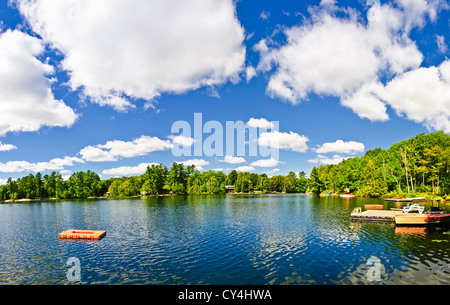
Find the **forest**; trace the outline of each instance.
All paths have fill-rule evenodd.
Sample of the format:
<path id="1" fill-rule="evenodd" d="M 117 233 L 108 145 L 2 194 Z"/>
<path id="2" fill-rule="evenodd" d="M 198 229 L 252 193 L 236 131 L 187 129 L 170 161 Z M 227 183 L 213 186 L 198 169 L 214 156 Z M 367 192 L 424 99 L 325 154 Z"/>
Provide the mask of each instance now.
<path id="1" fill-rule="evenodd" d="M 227 192 L 226 186 L 234 186 L 234 193 L 312 193 L 316 194 L 327 193 L 353 193 L 357 196 L 368 197 L 403 197 L 426 193 L 441 196 L 450 192 L 450 136 L 440 131 L 434 133 L 420 134 L 413 138 L 396 143 L 386 150 L 379 148 L 365 152 L 364 156 L 345 159 L 338 164 L 314 166 L 309 176 L 303 171 L 296 173 L 292 171 L 287 176 L 279 175 L 270 177 L 265 174 L 232 171 L 227 175 L 223 172 L 208 171 L 199 172 L 194 165 L 188 166 L 174 162 L 170 168 L 162 164 L 149 166 L 143 175 L 102 180 L 99 175 L 91 171 L 74 173 L 68 180 L 64 180 L 60 173 L 53 172 L 49 175 L 32 174 L 16 180 L 9 178 L 6 185 L 0 186 L 0 200 L 37 199 L 71 199 L 110 196 L 114 197 L 171 194 L 181 195 L 200 194 L 223 194 Z"/>
<path id="2" fill-rule="evenodd" d="M 323 165 L 313 168 L 309 177 L 309 185 L 312 191 L 317 194 L 328 192 L 353 192 L 356 196 L 373 197 L 412 197 L 418 194 L 429 193 L 439 195 L 449 194 L 450 188 L 450 136 L 441 131 L 433 133 L 420 134 L 410 139 L 396 143 L 386 150 L 379 148 L 365 152 L 365 156 L 346 159 L 335 165 Z"/>

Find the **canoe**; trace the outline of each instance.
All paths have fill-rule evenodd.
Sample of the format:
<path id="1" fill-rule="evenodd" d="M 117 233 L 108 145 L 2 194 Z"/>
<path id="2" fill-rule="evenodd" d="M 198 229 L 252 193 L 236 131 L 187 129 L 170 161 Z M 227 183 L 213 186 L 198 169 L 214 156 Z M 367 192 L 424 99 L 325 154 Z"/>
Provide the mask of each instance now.
<path id="1" fill-rule="evenodd" d="M 450 224 L 450 214 L 447 213 L 443 214 L 424 213 L 424 214 L 417 213 L 409 214 L 411 213 L 400 214 L 395 216 L 395 225 L 417 225 L 421 226 L 432 225 Z"/>
<path id="2" fill-rule="evenodd" d="M 379 204 L 367 204 L 364 206 L 365 210 L 383 210 L 383 205 Z"/>
<path id="3" fill-rule="evenodd" d="M 74 239 L 95 240 L 99 240 L 105 236 L 106 235 L 106 231 L 102 231 L 84 230 L 66 230 L 59 234 L 59 238 L 62 239 Z"/>

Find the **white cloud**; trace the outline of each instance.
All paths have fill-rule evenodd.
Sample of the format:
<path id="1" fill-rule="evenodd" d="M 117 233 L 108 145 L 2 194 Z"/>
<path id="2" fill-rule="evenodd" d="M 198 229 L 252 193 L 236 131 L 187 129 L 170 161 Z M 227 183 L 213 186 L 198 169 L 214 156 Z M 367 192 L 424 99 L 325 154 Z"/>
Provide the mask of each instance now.
<path id="1" fill-rule="evenodd" d="M 260 18 L 263 20 L 268 20 L 270 16 L 270 12 L 268 11 L 262 11 L 260 15 Z"/>
<path id="2" fill-rule="evenodd" d="M 173 143 L 183 147 L 191 147 L 196 141 L 196 140 L 190 137 L 182 136 L 181 135 L 177 136 L 171 135 L 167 137 L 172 140 Z"/>
<path id="3" fill-rule="evenodd" d="M 258 145 L 265 147 L 282 149 L 291 150 L 297 152 L 306 152 L 308 148 L 307 143 L 309 141 L 308 137 L 293 132 L 287 133 L 277 131 L 268 132 L 262 133 L 258 139 Z"/>
<path id="4" fill-rule="evenodd" d="M 428 17 L 431 21 L 435 21 L 439 10 L 447 7 L 446 1 L 434 0 L 396 0 L 397 3 L 404 13 L 404 17 L 405 29 L 409 32 L 413 27 L 417 27 L 422 28 L 424 26 Z"/>
<path id="5" fill-rule="evenodd" d="M 398 115 L 403 115 L 408 119 L 417 123 L 421 123 L 430 129 L 438 130 L 443 129 L 446 133 L 450 133 L 450 60 L 446 60 L 440 66 L 436 67 L 421 68 L 407 72 L 402 75 L 395 78 L 384 87 L 379 90 L 378 94 L 380 99 L 384 100 L 395 110 Z"/>
<path id="6" fill-rule="evenodd" d="M 56 100 L 51 90 L 51 80 L 47 77 L 55 73 L 54 68 L 48 64 L 42 62 L 36 58 L 44 52 L 45 47 L 41 40 L 16 30 L 8 30 L 0 35 L 0 135 L 4 135 L 9 132 L 32 132 L 37 131 L 44 126 L 55 127 L 71 127 L 79 116 L 62 101 Z"/>
<path id="7" fill-rule="evenodd" d="M 445 37 L 442 35 L 435 35 L 436 43 L 437 43 L 438 51 L 443 54 L 446 54 L 448 49 L 447 44 L 445 42 Z"/>
<path id="8" fill-rule="evenodd" d="M 273 167 L 277 166 L 280 162 L 279 161 L 272 158 L 270 159 L 264 159 L 256 161 L 252 163 L 251 162 L 251 166 L 262 167 Z"/>
<path id="9" fill-rule="evenodd" d="M 280 171 L 280 170 L 281 169 L 275 168 L 272 170 L 267 172 L 267 174 L 270 174 L 268 175 L 276 173 Z"/>
<path id="10" fill-rule="evenodd" d="M 250 119 L 247 124 L 251 127 L 258 128 L 270 129 L 274 129 L 275 126 L 273 122 L 269 122 L 267 119 L 263 118 L 259 119 L 251 118 Z"/>
<path id="11" fill-rule="evenodd" d="M 417 45 L 410 37 L 410 31 L 415 27 L 422 28 L 428 20 L 435 21 L 440 10 L 450 8 L 443 1 L 408 0 L 400 0 L 396 3 L 384 4 L 370 9 L 380 11 L 376 18 L 361 23 L 361 16 L 353 9 L 336 7 L 333 2 L 328 1 L 319 7 L 310 7 L 311 17 L 300 24 L 284 30 L 287 39 L 285 45 L 272 44 L 270 38 L 263 39 L 252 48 L 261 54 L 261 58 L 256 72 L 276 70 L 271 76 L 266 90 L 270 96 L 284 99 L 295 105 L 307 99 L 310 94 L 338 97 L 342 105 L 351 109 L 360 117 L 375 121 L 388 121 L 387 107 L 392 107 L 397 113 L 412 121 L 423 124 L 431 129 L 439 129 L 450 130 L 448 98 L 448 81 L 439 78 L 439 73 L 443 73 L 444 66 L 425 68 L 421 66 L 424 57 Z M 435 36 L 442 52 L 445 47 L 445 40 L 440 36 Z"/>
<path id="12" fill-rule="evenodd" d="M 383 86 L 381 83 L 371 83 L 365 84 L 358 90 L 351 95 L 343 96 L 341 100 L 341 104 L 349 108 L 354 112 L 361 118 L 366 118 L 373 122 L 378 121 L 384 122 L 390 119 L 387 113 L 387 108 L 385 104 L 378 98 L 377 93 Z"/>
<path id="13" fill-rule="evenodd" d="M 334 155 L 333 157 L 329 157 L 322 155 L 318 155 L 316 159 L 312 159 L 307 161 L 310 163 L 316 163 L 314 164 L 321 163 L 330 165 L 333 164 L 338 164 L 344 160 L 349 158 L 351 157 L 343 157 L 339 155 Z"/>
<path id="14" fill-rule="evenodd" d="M 11 161 L 4 163 L 0 163 L 0 172 L 10 173 L 27 172 L 37 172 L 54 171 L 63 170 L 65 166 L 73 166 L 77 163 L 84 163 L 84 161 L 78 158 L 74 157 L 64 157 L 63 159 L 59 158 L 56 158 L 48 162 L 44 162 L 32 163 L 25 161 Z"/>
<path id="15" fill-rule="evenodd" d="M 331 152 L 343 154 L 351 154 L 360 153 L 364 152 L 365 147 L 363 143 L 353 141 L 345 142 L 341 140 L 337 140 L 336 142 L 331 142 L 322 144 L 318 148 L 314 149 L 315 152 L 320 153 L 329 153 Z"/>
<path id="16" fill-rule="evenodd" d="M 247 67 L 245 71 L 246 79 L 248 83 L 255 75 L 256 77 L 257 72 L 256 72 L 255 68 L 250 66 L 251 67 Z"/>
<path id="17" fill-rule="evenodd" d="M 315 159 L 311 159 L 306 162 L 316 164 L 320 162 L 321 161 L 317 158 Z"/>
<path id="18" fill-rule="evenodd" d="M 172 148 L 173 144 L 169 141 L 165 141 L 156 137 L 142 136 L 141 137 L 129 142 L 117 140 L 109 141 L 105 145 L 87 146 L 79 152 L 83 159 L 87 161 L 99 162 L 112 161 L 116 161 L 119 157 L 126 158 L 130 158 L 139 156 L 143 156 L 155 151 L 163 151 Z"/>
<path id="19" fill-rule="evenodd" d="M 239 172 L 248 172 L 255 171 L 255 168 L 251 166 L 242 166 L 235 169 L 235 170 Z"/>
<path id="20" fill-rule="evenodd" d="M 142 163 L 137 166 L 134 167 L 130 166 L 126 166 L 103 170 L 102 173 L 106 175 L 122 176 L 133 175 L 140 175 L 144 174 L 148 166 L 157 165 L 156 163 Z"/>
<path id="21" fill-rule="evenodd" d="M 85 96 L 89 97 L 92 102 L 112 107 L 121 112 L 135 107 L 131 101 L 140 98 L 150 101 L 163 93 L 181 93 L 203 87 L 209 87 L 222 84 L 228 81 L 236 82 L 244 67 L 246 52 L 244 44 L 245 33 L 236 16 L 235 0 L 170 0 L 160 1 L 84 0 L 70 1 L 36 0 L 13 0 L 34 31 L 53 47 L 61 51 L 64 57 L 62 64 L 63 69 L 69 72 L 70 79 L 69 83 L 72 89 L 81 88 Z"/>
<path id="22" fill-rule="evenodd" d="M 78 153 L 82 156 L 83 160 L 94 162 L 100 162 L 117 161 L 117 160 L 116 156 L 115 156 L 108 151 L 103 150 L 97 147 L 92 146 L 88 146 L 84 148 Z"/>
<path id="23" fill-rule="evenodd" d="M 219 162 L 222 162 L 230 164 L 237 164 L 244 163 L 246 162 L 245 158 L 241 157 L 239 157 L 227 156 L 229 155 L 225 156 L 224 160 L 219 160 Z"/>
<path id="24" fill-rule="evenodd" d="M 0 143 L 0 152 L 4 152 L 14 150 L 18 149 L 17 148 L 15 145 L 9 144 L 3 144 L 1 141 Z"/>
<path id="25" fill-rule="evenodd" d="M 189 160 L 181 162 L 179 163 L 183 163 L 186 167 L 187 166 L 195 165 L 196 169 L 200 171 L 204 170 L 203 169 L 203 166 L 206 166 L 210 164 L 208 161 L 201 159 L 191 159 L 193 160 Z"/>

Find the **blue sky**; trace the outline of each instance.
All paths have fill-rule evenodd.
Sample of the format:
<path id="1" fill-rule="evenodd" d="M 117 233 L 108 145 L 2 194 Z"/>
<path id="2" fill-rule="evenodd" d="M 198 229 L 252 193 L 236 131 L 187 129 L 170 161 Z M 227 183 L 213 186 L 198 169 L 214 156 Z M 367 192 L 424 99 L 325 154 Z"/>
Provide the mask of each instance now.
<path id="1" fill-rule="evenodd" d="M 420 133 L 441 130 L 450 134 L 450 117 L 449 4 L 444 0 L 360 1 L 281 1 L 233 0 L 107 1 L 70 0 L 64 1 L 39 0 L 29 1 L 0 1 L 0 182 L 32 173 L 58 171 L 67 176 L 81 170 L 93 170 L 104 178 L 141 173 L 146 164 L 190 161 L 203 170 L 222 169 L 225 173 L 238 168 L 272 175 L 303 171 L 309 173 L 313 166 L 338 162 L 344 158 L 362 155 L 368 150 L 380 147 L 387 149 L 392 144 Z M 194 113 L 201 113 L 204 121 L 219 121 L 225 129 L 227 121 L 248 123 L 253 117 L 263 124 L 279 122 L 279 131 L 259 129 L 257 145 L 280 149 L 276 160 L 260 155 L 205 156 L 174 156 L 171 148 L 177 144 L 170 129 L 176 121 L 187 121 L 194 127 Z"/>

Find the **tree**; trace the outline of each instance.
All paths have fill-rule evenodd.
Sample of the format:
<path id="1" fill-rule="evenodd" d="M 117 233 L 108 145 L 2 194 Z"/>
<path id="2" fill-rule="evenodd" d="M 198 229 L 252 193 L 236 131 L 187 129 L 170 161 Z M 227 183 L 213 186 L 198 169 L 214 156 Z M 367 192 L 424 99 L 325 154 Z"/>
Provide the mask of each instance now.
<path id="1" fill-rule="evenodd" d="M 238 173 L 236 170 L 233 170 L 227 175 L 226 184 L 229 185 L 235 185 L 236 179 L 237 181 Z"/>
<path id="2" fill-rule="evenodd" d="M 298 192 L 298 181 L 295 172 L 291 171 L 284 179 L 284 188 L 286 193 L 294 193 Z"/>

